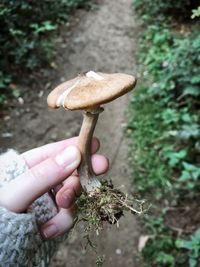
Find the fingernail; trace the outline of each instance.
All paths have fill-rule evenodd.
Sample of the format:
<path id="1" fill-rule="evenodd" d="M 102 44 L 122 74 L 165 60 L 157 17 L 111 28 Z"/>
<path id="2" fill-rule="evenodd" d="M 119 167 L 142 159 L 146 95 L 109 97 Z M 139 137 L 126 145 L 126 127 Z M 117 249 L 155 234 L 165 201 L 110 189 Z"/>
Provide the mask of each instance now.
<path id="1" fill-rule="evenodd" d="M 79 163 L 80 159 L 80 154 L 78 150 L 75 146 L 69 146 L 62 152 L 58 155 L 57 155 L 55 159 L 58 165 L 63 166 L 65 166 L 67 168 L 71 168 L 75 167 L 76 168 Z"/>
<path id="2" fill-rule="evenodd" d="M 53 237 L 57 235 L 58 234 L 58 230 L 56 226 L 52 224 L 53 225 L 45 226 L 42 230 L 42 234 L 45 238 L 46 239 L 52 238 Z"/>
<path id="3" fill-rule="evenodd" d="M 70 208 L 70 207 L 74 202 L 75 198 L 75 194 L 73 190 L 69 189 L 65 190 L 62 194 L 62 196 L 64 200 L 65 208 Z"/>

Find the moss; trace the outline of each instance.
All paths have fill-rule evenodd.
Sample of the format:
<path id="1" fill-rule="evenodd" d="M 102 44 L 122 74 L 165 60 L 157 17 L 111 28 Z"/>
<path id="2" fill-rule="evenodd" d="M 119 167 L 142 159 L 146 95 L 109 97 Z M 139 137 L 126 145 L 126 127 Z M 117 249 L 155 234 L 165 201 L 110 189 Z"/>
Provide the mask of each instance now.
<path id="1" fill-rule="evenodd" d="M 125 194 L 118 189 L 114 188 L 112 181 L 102 180 L 101 187 L 92 192 L 86 193 L 88 192 L 83 192 L 77 202 L 78 212 L 79 210 L 79 216 L 78 221 L 85 221 L 85 232 L 88 233 L 93 230 L 98 233 L 103 227 L 103 223 L 106 222 L 113 224 L 117 223 L 122 216 L 123 216 L 125 211 L 129 211 L 134 214 L 140 214 L 144 212 L 144 201 L 140 201 L 132 197 Z"/>

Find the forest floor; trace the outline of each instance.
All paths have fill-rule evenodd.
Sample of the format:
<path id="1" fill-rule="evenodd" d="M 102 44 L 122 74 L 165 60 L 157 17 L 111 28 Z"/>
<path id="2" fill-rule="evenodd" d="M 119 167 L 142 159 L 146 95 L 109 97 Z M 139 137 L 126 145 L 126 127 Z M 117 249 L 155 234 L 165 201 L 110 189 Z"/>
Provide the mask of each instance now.
<path id="1" fill-rule="evenodd" d="M 67 26 L 67 31 L 64 26 L 60 36 L 54 41 L 58 51 L 55 63 L 56 68 L 53 75 L 49 76 L 48 84 L 40 83 L 40 80 L 31 85 L 27 94 L 27 88 L 24 88 L 24 94 L 17 105 L 13 105 L 12 109 L 1 114 L 3 117 L 1 131 L 0 147 L 4 150 L 10 147 L 15 148 L 19 151 L 22 151 L 48 143 L 70 137 L 78 134 L 82 117 L 80 112 L 73 112 L 62 110 L 49 110 L 46 103 L 46 98 L 51 89 L 56 85 L 63 81 L 74 77 L 79 73 L 91 70 L 98 70 L 104 72 L 122 72 L 136 75 L 136 65 L 134 57 L 137 35 L 137 25 L 131 4 L 131 0 L 102 0 L 95 11 L 78 11 L 75 19 L 71 22 L 72 26 Z M 136 218 L 131 214 L 126 214 L 120 221 L 119 229 L 116 225 L 112 226 L 106 226 L 105 229 L 95 240 L 98 246 L 98 255 L 90 250 L 85 251 L 79 238 L 82 228 L 75 230 L 72 237 L 68 239 L 67 244 L 63 245 L 53 259 L 51 266 L 54 267 L 69 266 L 76 267 L 85 266 L 90 267 L 94 266 L 97 256 L 105 256 L 105 260 L 104 267 L 134 267 L 138 266 L 136 256 L 140 229 Z M 95 134 L 101 141 L 101 151 L 110 159 L 110 171 L 106 176 L 112 179 L 116 186 L 122 186 L 126 192 L 131 190 L 130 183 L 130 168 L 128 165 L 128 142 L 124 135 L 124 126 L 127 120 L 126 115 L 129 99 L 129 95 L 107 105 L 103 114 L 101 114 Z"/>

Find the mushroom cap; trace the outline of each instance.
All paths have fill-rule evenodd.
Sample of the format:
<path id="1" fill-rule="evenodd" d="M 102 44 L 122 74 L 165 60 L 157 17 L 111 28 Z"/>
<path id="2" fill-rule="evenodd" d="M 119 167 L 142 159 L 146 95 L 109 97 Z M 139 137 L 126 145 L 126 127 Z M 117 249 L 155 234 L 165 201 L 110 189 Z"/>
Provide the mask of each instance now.
<path id="1" fill-rule="evenodd" d="M 62 106 L 70 110 L 91 109 L 111 101 L 125 94 L 129 91 L 133 89 L 136 83 L 135 77 L 125 74 L 119 73 L 109 74 L 97 72 L 90 71 L 84 75 L 81 75 L 71 80 L 65 82 L 56 87 L 48 96 L 47 101 L 49 107 L 53 108 L 57 108 Z"/>

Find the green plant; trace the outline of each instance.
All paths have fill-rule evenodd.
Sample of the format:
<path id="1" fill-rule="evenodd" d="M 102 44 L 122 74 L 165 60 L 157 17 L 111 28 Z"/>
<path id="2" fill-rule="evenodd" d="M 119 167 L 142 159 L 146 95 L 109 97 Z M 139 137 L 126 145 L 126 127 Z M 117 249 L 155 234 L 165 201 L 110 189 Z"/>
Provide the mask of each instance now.
<path id="1" fill-rule="evenodd" d="M 45 58 L 46 52 L 45 50 L 47 45 L 46 40 L 50 41 L 48 33 L 56 30 L 59 24 L 67 20 L 72 9 L 83 3 L 83 0 L 65 0 L 53 1 L 49 0 L 41 1 L 15 1 L 11 0 L 7 1 L 3 0 L 0 4 L 0 25 L 2 30 L 0 39 L 1 49 L 1 63 L 0 67 L 5 71 L 9 70 L 11 64 L 19 64 L 23 67 L 32 69 L 45 63 L 49 61 L 49 57 Z M 47 49 L 53 49 L 50 45 Z M 30 61 L 34 62 L 31 65 Z"/>
<path id="2" fill-rule="evenodd" d="M 188 190 L 188 191 L 193 190 L 199 185 L 200 171 L 200 167 L 196 166 L 193 164 L 187 162 L 183 162 L 182 165 L 183 165 L 183 169 L 181 175 L 179 179 L 179 181 L 184 183 L 186 186 Z"/>
<path id="3" fill-rule="evenodd" d="M 182 149 L 178 151 L 174 151 L 173 146 L 171 145 L 167 146 L 164 146 L 163 150 L 162 151 L 163 154 L 168 161 L 169 166 L 173 168 L 180 164 L 184 158 L 185 158 L 187 154 L 187 150 L 186 149 Z"/>
<path id="4" fill-rule="evenodd" d="M 146 258 L 148 258 L 148 262 L 144 264 L 144 267 L 153 266 L 160 266 L 175 267 L 178 262 L 175 257 L 174 244 L 175 241 L 168 230 L 164 225 L 164 221 L 162 217 L 162 216 L 157 217 L 149 216 L 150 217 L 146 217 L 145 227 L 151 234 L 149 239 L 145 247 L 142 252 L 142 255 Z"/>
<path id="5" fill-rule="evenodd" d="M 158 21 L 163 21 L 167 19 L 167 18 L 171 16 L 175 18 L 178 14 L 179 19 L 183 19 L 190 18 L 191 10 L 194 8 L 198 7 L 198 2 L 197 4 L 195 0 L 189 0 L 183 1 L 179 0 L 175 1 L 171 0 L 166 1 L 158 0 L 150 1 L 152 0 L 133 0 L 134 6 L 139 14 L 143 16 L 141 17 L 145 20 L 157 22 Z"/>
<path id="6" fill-rule="evenodd" d="M 0 71 L 0 104 L 2 104 L 6 98 L 6 94 L 5 89 L 11 81 L 11 77 Z"/>
<path id="7" fill-rule="evenodd" d="M 148 98 L 152 98 L 160 102 L 160 112 L 157 112 L 156 117 L 159 122 L 159 125 L 165 125 L 164 129 L 169 131 L 162 136 L 167 142 L 171 142 L 170 139 L 172 139 L 177 143 L 170 148 L 171 152 L 165 147 L 162 151 L 166 159 L 170 159 L 169 162 L 170 167 L 176 167 L 177 160 L 181 163 L 181 158 L 192 158 L 193 162 L 197 162 L 197 152 L 200 133 L 199 122 L 200 113 L 197 109 L 198 105 L 198 101 L 200 94 L 200 85 L 198 72 L 200 65 L 199 57 L 200 51 L 200 36 L 197 31 L 195 31 L 186 37 L 178 39 L 167 31 L 165 31 L 165 37 L 160 39 L 162 43 L 153 41 L 158 38 L 151 37 L 159 35 L 159 27 L 155 26 L 154 28 L 150 27 L 147 32 L 150 37 L 146 33 L 141 50 L 142 54 L 141 55 L 140 60 L 144 62 L 148 69 L 150 75 L 153 75 L 155 82 L 152 83 L 146 91 L 148 95 Z M 144 47 L 150 46 L 149 52 L 145 59 Z M 176 146 L 182 146 L 181 152 L 177 152 Z M 165 46 L 165 50 L 161 48 Z M 140 105 L 142 104 L 140 100 Z"/>
<path id="8" fill-rule="evenodd" d="M 190 238 L 190 240 L 186 240 L 180 239 L 176 240 L 176 247 L 179 248 L 184 249 L 188 251 L 189 251 L 188 258 L 189 256 L 189 266 L 191 267 L 195 267 L 199 266 L 200 260 L 199 256 L 200 254 L 200 229 L 198 229 Z"/>
<path id="9" fill-rule="evenodd" d="M 149 27 L 141 41 L 140 60 L 146 67 L 149 74 L 147 78 L 149 81 L 149 76 L 153 77 L 153 82 L 146 87 L 142 87 L 134 94 L 134 98 L 131 103 L 133 107 L 134 118 L 130 121 L 129 130 L 132 134 L 134 140 L 134 150 L 137 150 L 134 156 L 134 171 L 136 175 L 135 181 L 138 182 L 138 188 L 140 191 L 161 186 L 163 190 L 171 189 L 170 173 L 170 169 L 174 168 L 181 173 L 182 162 L 193 154 L 193 162 L 196 157 L 194 150 L 197 145 L 200 131 L 197 123 L 199 116 L 197 115 L 195 102 L 199 93 L 190 88 L 200 88 L 198 70 L 200 66 L 198 60 L 200 44 L 199 40 L 199 36 L 197 32 L 192 33 L 192 36 L 178 39 L 171 33 L 169 29 L 164 29 L 160 34 L 161 28 L 155 25 Z M 165 160 L 168 161 L 169 167 L 167 167 Z M 148 47 L 148 55 L 146 52 L 146 47 Z M 151 146 L 151 150 L 146 148 Z M 181 104 L 184 100 L 184 105 Z M 181 148 L 177 149 L 176 146 Z"/>
<path id="10" fill-rule="evenodd" d="M 192 11 L 192 15 L 191 18 L 193 19 L 200 16 L 200 5 L 197 9 L 193 9 Z"/>
<path id="11" fill-rule="evenodd" d="M 169 21 L 174 23 L 175 15 L 178 11 L 181 19 L 190 18 L 191 8 L 196 4 L 192 1 L 167 1 L 134 0 L 137 12 L 141 15 L 145 29 L 140 39 L 139 47 L 138 60 L 141 66 L 141 80 L 131 100 L 129 110 L 129 121 L 128 132 L 132 142 L 132 147 L 130 152 L 133 169 L 134 188 L 147 197 L 153 195 L 154 208 L 153 212 L 156 216 L 148 216 L 145 221 L 145 226 L 149 239 L 142 253 L 144 260 L 144 266 L 152 266 L 156 267 L 165 266 L 177 267 L 188 266 L 186 261 L 189 257 L 191 266 L 198 266 L 197 258 L 191 257 L 194 250 L 199 252 L 199 248 L 196 244 L 196 250 L 193 247 L 185 251 L 176 245 L 176 236 L 185 230 L 176 226 L 186 220 L 188 224 L 192 223 L 186 218 L 180 218 L 181 211 L 186 209 L 183 203 L 188 202 L 187 206 L 195 213 L 195 203 L 199 191 L 200 165 L 199 167 L 200 137 L 200 78 L 199 74 L 200 64 L 200 36 L 198 26 L 190 25 L 189 30 L 179 31 L 180 25 L 172 25 Z M 169 209 L 174 211 L 171 219 Z"/>
<path id="12" fill-rule="evenodd" d="M 155 194 L 158 199 L 162 195 L 162 191 L 167 191 L 171 188 L 171 184 L 169 180 L 170 174 L 171 172 L 169 168 L 163 164 L 163 160 L 161 155 L 159 151 L 160 149 L 160 140 L 168 128 L 161 122 L 159 117 L 156 115 L 160 113 L 161 106 L 160 103 L 156 103 L 150 96 L 145 93 L 148 88 L 144 87 L 139 89 L 141 90 L 136 90 L 130 105 L 129 112 L 129 118 L 128 132 L 130 137 L 133 141 L 133 146 L 130 153 L 131 159 L 130 164 L 132 164 L 134 172 L 134 184 L 137 183 L 137 188 L 140 192 L 151 191 Z"/>
<path id="13" fill-rule="evenodd" d="M 40 68 L 50 66 L 51 61 L 55 51 L 52 38 L 52 34 L 56 32 L 60 24 L 66 22 L 74 9 L 81 5 L 85 5 L 89 1 L 79 0 L 61 0 L 57 1 L 47 0 L 42 1 L 10 0 L 2 0 L 0 3 L 0 26 L 1 30 L 0 37 L 0 44 L 1 48 L 0 55 L 1 59 L 0 64 L 0 87 L 5 89 L 1 96 L 0 101 L 8 95 L 9 90 L 6 89 L 9 83 L 8 81 L 15 80 L 19 77 L 19 72 L 30 72 L 34 70 L 38 70 Z"/>
<path id="14" fill-rule="evenodd" d="M 3 89 L 4 88 L 10 83 L 11 79 L 9 75 L 7 75 L 0 71 L 0 89 Z"/>

